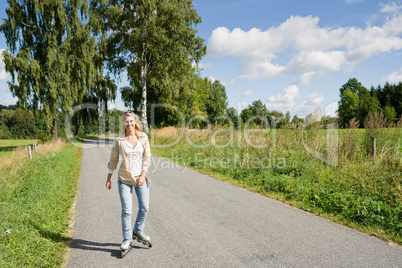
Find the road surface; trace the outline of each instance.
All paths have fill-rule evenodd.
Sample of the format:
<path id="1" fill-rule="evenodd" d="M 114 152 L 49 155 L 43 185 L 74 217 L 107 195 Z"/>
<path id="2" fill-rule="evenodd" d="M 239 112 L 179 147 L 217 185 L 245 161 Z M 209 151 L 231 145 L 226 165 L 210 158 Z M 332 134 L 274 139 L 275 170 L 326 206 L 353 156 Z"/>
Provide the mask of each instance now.
<path id="1" fill-rule="evenodd" d="M 152 165 L 149 171 L 152 181 L 150 192 L 150 210 L 144 231 L 152 238 L 153 247 L 150 249 L 137 242 L 125 258 L 119 259 L 120 251 L 119 247 L 122 242 L 119 199 L 116 184 L 117 171 L 113 176 L 112 190 L 106 191 L 105 186 L 108 160 L 113 140 L 94 140 L 85 141 L 83 156 L 77 205 L 77 213 L 67 267 L 239 267 L 402 267 L 402 247 L 389 245 L 383 241 L 287 205 L 226 183 L 157 157 L 152 156 Z"/>

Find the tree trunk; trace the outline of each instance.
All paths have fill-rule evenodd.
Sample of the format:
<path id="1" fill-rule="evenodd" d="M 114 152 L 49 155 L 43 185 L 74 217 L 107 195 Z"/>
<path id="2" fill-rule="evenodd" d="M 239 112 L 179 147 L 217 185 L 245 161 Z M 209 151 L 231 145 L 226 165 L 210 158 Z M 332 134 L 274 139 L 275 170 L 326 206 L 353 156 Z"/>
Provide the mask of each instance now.
<path id="1" fill-rule="evenodd" d="M 55 141 L 59 140 L 58 139 L 57 121 L 56 116 L 57 118 L 56 114 L 53 119 L 52 134 L 54 142 Z"/>
<path id="2" fill-rule="evenodd" d="M 80 125 L 80 120 L 78 117 L 78 119 L 75 126 L 74 132 L 74 136 L 77 136 L 79 131 Z"/>
<path id="3" fill-rule="evenodd" d="M 141 108 L 141 121 L 143 128 L 144 132 L 148 130 L 147 111 L 147 79 L 146 81 L 147 75 L 147 64 L 145 56 L 145 55 L 144 51 L 142 55 L 141 66 L 141 81 L 142 89 Z"/>

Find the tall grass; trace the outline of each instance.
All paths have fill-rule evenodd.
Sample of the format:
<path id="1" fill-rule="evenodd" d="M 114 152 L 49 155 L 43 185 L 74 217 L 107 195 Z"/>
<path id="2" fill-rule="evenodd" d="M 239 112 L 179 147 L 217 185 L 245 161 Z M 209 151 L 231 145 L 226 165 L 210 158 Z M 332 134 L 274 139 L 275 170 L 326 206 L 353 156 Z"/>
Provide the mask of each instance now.
<path id="1" fill-rule="evenodd" d="M 317 124 L 308 130 L 275 130 L 229 131 L 225 129 L 216 129 L 212 131 L 189 131 L 179 129 L 155 130 L 151 133 L 152 153 L 158 155 L 254 191 L 283 201 L 385 239 L 402 244 L 402 190 L 401 186 L 402 172 L 401 152 L 395 133 L 400 133 L 401 125 L 381 130 L 389 135 L 377 136 L 378 143 L 387 146 L 374 160 L 367 149 L 366 139 L 376 128 L 370 120 L 379 120 L 377 117 L 369 120 L 366 131 L 358 129 L 355 121 L 349 122 L 349 128 L 337 131 L 337 147 L 331 151 L 336 157 L 336 162 L 324 161 L 329 158 L 328 134 L 331 130 L 324 129 L 322 125 Z"/>
<path id="2" fill-rule="evenodd" d="M 78 147 L 62 142 L 40 144 L 39 154 L 35 154 L 32 160 L 27 159 L 25 149 L 18 149 L 12 153 L 6 162 L 2 161 L 0 169 L 1 178 L 0 183 L 0 267 L 52 267 L 59 266 L 62 262 L 68 247 L 65 242 L 70 238 L 66 234 L 68 229 L 69 211 L 76 195 L 82 151 Z"/>
<path id="3" fill-rule="evenodd" d="M 12 153 L 12 151 L 19 147 L 26 145 L 31 145 L 31 148 L 33 143 L 33 142 L 37 143 L 40 141 L 38 140 L 18 140 L 0 139 L 0 160 L 1 162 L 4 157 L 4 159 Z"/>

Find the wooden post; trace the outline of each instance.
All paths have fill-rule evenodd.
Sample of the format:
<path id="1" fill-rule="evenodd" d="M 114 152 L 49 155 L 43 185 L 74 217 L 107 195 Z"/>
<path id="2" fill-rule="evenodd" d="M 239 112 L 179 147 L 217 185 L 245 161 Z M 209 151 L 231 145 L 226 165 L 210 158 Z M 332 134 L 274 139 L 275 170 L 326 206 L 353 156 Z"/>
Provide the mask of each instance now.
<path id="1" fill-rule="evenodd" d="M 372 156 L 375 157 L 376 155 L 376 139 L 375 137 L 371 137 L 371 148 Z"/>
<path id="2" fill-rule="evenodd" d="M 28 146 L 28 153 L 29 159 L 32 159 L 31 146 Z"/>
<path id="3" fill-rule="evenodd" d="M 37 147 L 34 139 L 33 141 L 33 148 L 35 151 L 36 154 L 37 152 Z"/>

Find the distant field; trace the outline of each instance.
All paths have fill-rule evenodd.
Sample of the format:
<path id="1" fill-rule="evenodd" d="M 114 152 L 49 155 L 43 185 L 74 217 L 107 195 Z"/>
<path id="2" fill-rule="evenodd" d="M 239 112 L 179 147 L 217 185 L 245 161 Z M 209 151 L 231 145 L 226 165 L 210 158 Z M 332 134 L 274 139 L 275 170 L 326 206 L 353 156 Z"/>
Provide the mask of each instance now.
<path id="1" fill-rule="evenodd" d="M 33 144 L 33 141 L 35 141 L 36 144 L 37 142 L 38 144 L 39 140 L 32 140 L 33 139 L 27 140 L 20 140 L 4 139 L 0 139 L 0 159 L 7 155 L 14 149 L 20 146 L 31 145 Z"/>

